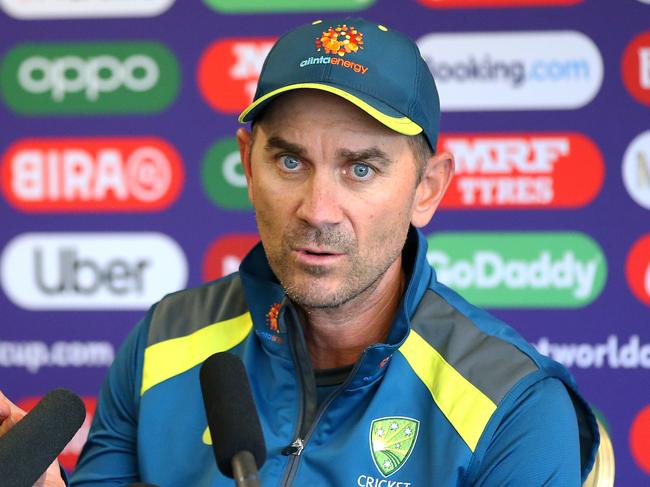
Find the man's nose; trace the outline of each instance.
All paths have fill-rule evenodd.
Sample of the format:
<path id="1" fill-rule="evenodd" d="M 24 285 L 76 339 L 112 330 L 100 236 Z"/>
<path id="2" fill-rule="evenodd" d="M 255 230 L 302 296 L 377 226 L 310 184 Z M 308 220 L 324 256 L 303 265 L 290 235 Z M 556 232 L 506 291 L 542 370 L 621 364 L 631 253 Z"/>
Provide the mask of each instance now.
<path id="1" fill-rule="evenodd" d="M 342 219 L 343 215 L 341 204 L 341 195 L 340 188 L 333 175 L 316 171 L 303 185 L 300 204 L 297 211 L 297 216 L 315 227 L 340 223 Z"/>

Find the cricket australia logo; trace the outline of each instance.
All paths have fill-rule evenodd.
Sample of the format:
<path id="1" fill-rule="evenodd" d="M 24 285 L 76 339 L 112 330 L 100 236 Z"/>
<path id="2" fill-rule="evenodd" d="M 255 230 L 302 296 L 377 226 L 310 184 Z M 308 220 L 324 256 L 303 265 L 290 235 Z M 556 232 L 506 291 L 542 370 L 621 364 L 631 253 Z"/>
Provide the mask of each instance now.
<path id="1" fill-rule="evenodd" d="M 370 445 L 372 457 L 377 468 L 385 478 L 398 471 L 408 459 L 416 443 L 420 422 L 414 419 L 403 417 L 387 417 L 374 420 L 371 425 L 370 432 Z"/>

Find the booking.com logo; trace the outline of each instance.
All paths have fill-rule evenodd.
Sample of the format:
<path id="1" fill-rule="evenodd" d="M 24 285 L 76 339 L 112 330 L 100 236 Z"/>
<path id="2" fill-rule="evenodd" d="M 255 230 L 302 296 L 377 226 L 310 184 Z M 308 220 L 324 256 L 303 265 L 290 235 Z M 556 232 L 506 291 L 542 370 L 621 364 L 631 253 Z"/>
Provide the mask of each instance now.
<path id="1" fill-rule="evenodd" d="M 573 109 L 582 107 L 591 101 L 599 91 L 603 77 L 603 63 L 601 55 L 593 41 L 582 33 L 574 31 L 552 31 L 532 32 L 486 32 L 442 34 L 434 33 L 425 35 L 418 40 L 418 46 L 436 81 L 440 92 L 442 110 L 488 110 Z"/>
<path id="2" fill-rule="evenodd" d="M 532 61 L 527 69 L 525 60 L 508 61 L 493 59 L 488 55 L 480 59 L 473 57 L 468 58 L 465 62 L 459 62 L 452 64 L 444 62 L 437 63 L 433 60 L 428 60 L 428 65 L 436 80 L 443 81 L 448 81 L 452 80 L 462 82 L 469 80 L 482 81 L 488 81 L 505 80 L 514 87 L 518 87 L 527 82 L 548 82 L 570 80 L 585 80 L 590 78 L 590 65 L 585 59 L 556 60 L 552 59 L 548 60 L 542 59 Z"/>

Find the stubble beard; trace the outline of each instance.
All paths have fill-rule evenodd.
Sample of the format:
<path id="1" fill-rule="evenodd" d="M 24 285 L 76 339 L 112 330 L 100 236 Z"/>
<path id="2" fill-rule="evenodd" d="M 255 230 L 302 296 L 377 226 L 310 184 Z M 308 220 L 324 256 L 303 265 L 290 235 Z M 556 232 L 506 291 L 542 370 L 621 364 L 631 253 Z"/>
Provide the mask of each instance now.
<path id="1" fill-rule="evenodd" d="M 404 244 L 392 246 L 380 245 L 394 240 L 396 236 L 394 231 L 375 241 L 379 243 L 376 247 L 368 249 L 365 256 L 359 254 L 357 241 L 354 236 L 333 228 L 316 228 L 302 222 L 299 226 L 290 230 L 283 238 L 280 249 L 265 248 L 270 266 L 291 300 L 304 309 L 331 309 L 340 307 L 369 292 L 377 286 L 381 278 L 401 253 Z M 344 254 L 350 265 L 345 271 L 336 290 L 330 291 L 319 283 L 319 278 L 325 278 L 336 271 L 324 266 L 299 266 L 294 262 L 291 249 L 310 245 L 320 246 Z M 313 281 L 305 284 L 305 278 L 296 278 L 296 273 L 313 276 Z M 339 272 L 342 268 L 336 267 Z"/>

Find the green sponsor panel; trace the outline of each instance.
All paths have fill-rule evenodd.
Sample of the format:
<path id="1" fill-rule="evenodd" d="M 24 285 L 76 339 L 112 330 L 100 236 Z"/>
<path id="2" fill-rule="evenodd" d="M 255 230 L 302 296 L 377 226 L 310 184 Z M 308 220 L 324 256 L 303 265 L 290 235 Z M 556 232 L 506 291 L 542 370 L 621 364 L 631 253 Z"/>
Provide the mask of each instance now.
<path id="1" fill-rule="evenodd" d="M 438 279 L 458 292 L 472 303 L 481 306 L 496 308 L 577 308 L 589 304 L 602 292 L 607 276 L 607 263 L 602 250 L 596 242 L 582 233 L 564 232 L 507 232 L 501 233 L 443 232 L 428 236 L 429 250 L 427 256 L 437 273 Z"/>
<path id="2" fill-rule="evenodd" d="M 104 42 L 100 43 L 27 43 L 16 46 L 7 53 L 0 67 L 0 83 L 2 95 L 6 104 L 17 113 L 28 115 L 53 114 L 118 114 L 159 112 L 168 106 L 175 98 L 179 88 L 180 77 L 178 65 L 173 54 L 161 44 L 150 42 Z"/>
<path id="3" fill-rule="evenodd" d="M 204 3 L 213 9 L 223 13 L 245 13 L 268 12 L 309 12 L 316 11 L 320 12 L 331 11 L 357 11 L 365 9 L 374 4 L 376 0 L 331 0 L 324 2 L 321 0 L 304 0 L 300 1 L 294 0 L 204 0 Z"/>
<path id="4" fill-rule="evenodd" d="M 235 138 L 223 138 L 210 147 L 203 160 L 201 178 L 204 191 L 211 201 L 220 208 L 229 209 L 251 209 L 252 207 L 248 199 L 247 188 L 244 170 L 240 158 L 239 148 Z"/>

